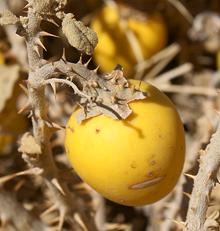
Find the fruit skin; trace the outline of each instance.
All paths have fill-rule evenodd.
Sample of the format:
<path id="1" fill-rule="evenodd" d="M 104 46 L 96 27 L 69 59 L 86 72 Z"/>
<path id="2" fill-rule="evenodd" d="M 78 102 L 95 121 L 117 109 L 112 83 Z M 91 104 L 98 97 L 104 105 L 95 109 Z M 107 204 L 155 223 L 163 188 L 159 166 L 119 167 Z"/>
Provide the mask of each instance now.
<path id="1" fill-rule="evenodd" d="M 81 178 L 101 194 L 108 199 L 123 205 L 132 206 L 138 206 L 153 203 L 160 199 L 169 193 L 176 184 L 182 170 L 185 156 L 185 143 L 183 126 L 174 105 L 171 102 L 166 95 L 151 85 L 135 80 L 129 82 L 149 95 L 146 99 L 134 101 L 129 104 L 133 112 L 126 120 L 115 120 L 104 115 L 99 116 L 85 120 L 81 124 L 77 124 L 75 117 L 77 112 L 73 113 L 68 122 L 66 130 L 65 145 L 68 157 L 75 170 Z"/>
<path id="2" fill-rule="evenodd" d="M 126 29 L 122 25 L 119 14 L 118 10 L 122 9 L 123 11 L 123 6 L 118 8 L 109 5 L 105 5 L 104 7 L 99 10 L 93 19 L 91 24 L 91 28 L 97 33 L 99 41 L 97 46 L 94 51 L 94 58 L 97 64 L 103 72 L 107 72 L 112 70 L 117 64 L 121 64 L 123 66 L 126 77 L 132 77 L 134 65 L 137 64 L 137 60 L 129 42 L 126 35 Z M 153 14 L 143 18 L 135 18 L 131 12 L 128 18 L 124 19 L 127 23 L 128 29 L 133 32 L 139 45 L 141 49 L 142 55 L 144 59 L 147 59 L 165 47 L 167 40 L 167 30 L 163 19 L 160 14 Z"/>

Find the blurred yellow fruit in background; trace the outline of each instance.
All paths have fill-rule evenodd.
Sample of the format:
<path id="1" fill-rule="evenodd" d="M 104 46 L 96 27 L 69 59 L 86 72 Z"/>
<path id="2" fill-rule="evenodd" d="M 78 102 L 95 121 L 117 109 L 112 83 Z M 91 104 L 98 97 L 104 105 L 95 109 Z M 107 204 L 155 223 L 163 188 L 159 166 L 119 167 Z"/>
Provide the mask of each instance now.
<path id="1" fill-rule="evenodd" d="M 147 59 L 165 47 L 167 40 L 167 30 L 163 19 L 161 15 L 156 13 L 146 16 L 123 5 L 106 5 L 98 11 L 94 17 L 91 24 L 92 29 L 97 33 L 99 41 L 97 46 L 94 51 L 94 57 L 96 62 L 100 67 L 103 72 L 111 71 L 117 64 L 121 64 L 123 66 L 125 74 L 130 78 L 133 72 L 135 64 L 139 61 Z"/>

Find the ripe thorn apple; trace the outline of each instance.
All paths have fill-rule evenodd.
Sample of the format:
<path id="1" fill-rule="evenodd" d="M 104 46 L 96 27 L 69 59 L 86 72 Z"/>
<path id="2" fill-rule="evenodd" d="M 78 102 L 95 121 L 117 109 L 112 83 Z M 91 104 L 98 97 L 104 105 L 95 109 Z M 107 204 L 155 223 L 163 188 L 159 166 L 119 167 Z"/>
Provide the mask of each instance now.
<path id="1" fill-rule="evenodd" d="M 169 193 L 175 186 L 182 170 L 185 156 L 185 143 L 183 126 L 174 104 L 170 101 L 166 95 L 152 85 L 135 80 L 129 80 L 131 86 L 138 88 L 142 91 L 147 93 L 148 97 L 143 100 L 132 101 L 129 105 L 134 112 L 125 120 L 115 120 L 104 115 L 99 116 L 87 119 L 80 124 L 77 123 L 75 117 L 77 111 L 72 114 L 66 127 L 65 147 L 70 162 L 75 170 L 81 178 L 101 194 L 108 199 L 123 205 L 132 206 L 138 206 L 152 203 L 157 201 Z"/>

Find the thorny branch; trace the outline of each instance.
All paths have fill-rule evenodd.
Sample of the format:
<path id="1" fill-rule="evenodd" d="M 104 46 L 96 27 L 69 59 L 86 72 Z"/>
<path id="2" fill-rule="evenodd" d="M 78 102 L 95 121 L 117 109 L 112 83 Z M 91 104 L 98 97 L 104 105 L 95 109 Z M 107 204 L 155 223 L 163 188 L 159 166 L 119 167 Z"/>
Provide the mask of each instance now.
<path id="1" fill-rule="evenodd" d="M 141 99 L 145 97 L 138 89 L 130 89 L 128 83 L 124 77 L 121 69 L 117 68 L 110 73 L 102 76 L 98 75 L 96 70 L 89 70 L 87 67 L 89 62 L 83 64 L 81 59 L 78 63 L 71 63 L 66 61 L 65 57 L 55 62 L 49 62 L 43 59 L 43 50 L 46 50 L 41 40 L 41 36 L 54 36 L 44 31 L 41 31 L 40 24 L 43 19 L 56 24 L 56 22 L 49 16 L 57 17 L 62 23 L 62 30 L 69 43 L 83 53 L 91 54 L 97 42 L 96 34 L 92 33 L 89 28 L 84 26 L 81 22 L 76 20 L 73 14 L 65 14 L 62 10 L 62 6 L 67 2 L 64 0 L 53 0 L 40 1 L 28 0 L 28 13 L 27 17 L 17 17 L 8 11 L 3 15 L 8 17 L 6 25 L 13 21 L 18 27 L 18 33 L 25 38 L 26 42 L 29 66 L 28 84 L 29 105 L 31 109 L 30 114 L 32 119 L 33 129 L 33 136 L 29 134 L 21 138 L 26 139 L 32 139 L 33 145 L 38 147 L 37 151 L 33 149 L 31 153 L 24 145 L 20 150 L 23 154 L 24 159 L 32 168 L 25 171 L 1 178 L 0 185 L 16 176 L 29 174 L 33 175 L 33 170 L 40 170 L 43 186 L 48 189 L 48 196 L 54 203 L 40 215 L 44 218 L 54 210 L 58 210 L 59 214 L 59 218 L 48 222 L 58 222 L 58 230 L 62 230 L 64 219 L 71 223 L 79 223 L 73 226 L 75 230 L 97 230 L 96 226 L 93 221 L 82 206 L 82 201 L 77 199 L 75 195 L 71 192 L 54 162 L 50 141 L 52 130 L 48 123 L 47 110 L 45 91 L 46 86 L 50 83 L 56 95 L 56 84 L 65 84 L 70 86 L 79 100 L 79 104 L 83 109 L 79 115 L 78 120 L 80 122 L 84 119 L 103 113 L 114 118 L 126 118 L 131 112 L 128 106 L 128 102 L 137 99 Z M 220 137 L 220 127 L 214 135 L 208 148 L 201 156 L 200 169 L 195 181 L 186 222 L 186 230 L 195 231 L 207 229 L 206 214 L 208 206 L 208 198 L 211 191 L 217 181 L 216 176 L 217 169 L 219 168 L 220 158 L 218 141 Z M 16 230 L 29 230 L 30 222 L 33 226 L 33 230 L 46 230 L 46 226 L 39 220 L 34 218 L 21 206 L 14 201 L 12 196 L 7 194 L 0 188 L 0 202 L 4 211 L 0 212 L 3 226 L 10 217 Z M 167 83 L 175 77 L 191 71 L 192 67 L 189 63 L 162 75 L 157 78 L 155 82 L 159 82 L 162 89 L 166 91 L 188 94 L 195 94 L 213 96 L 217 96 L 216 90 L 212 88 L 171 85 Z M 154 64 L 164 56 L 167 58 L 150 71 L 146 77 L 151 79 L 163 69 L 176 53 L 180 49 L 179 45 L 175 44 L 165 51 L 156 55 L 146 62 L 145 60 L 139 67 L 137 78 L 141 78 L 145 70 Z M 176 199 L 177 204 L 169 209 L 167 216 L 175 217 L 181 200 L 178 196 L 182 188 L 178 188 Z M 191 15 L 176 1 L 169 1 L 190 21 L 192 20 Z M 19 210 L 21 218 L 25 218 L 25 222 L 19 223 L 15 211 Z M 164 230 L 171 228 L 171 222 L 167 221 L 164 226 Z M 11 206 L 5 212 L 5 208 L 9 205 Z M 36 223 L 38 227 L 34 228 Z"/>
<path id="2" fill-rule="evenodd" d="M 3 25 L 16 24 L 18 27 L 18 34 L 24 37 L 26 42 L 29 70 L 27 83 L 28 93 L 28 99 L 33 129 L 33 136 L 28 133 L 24 134 L 21 140 L 19 151 L 23 153 L 22 157 L 28 164 L 32 168 L 37 167 L 42 169 L 42 181 L 49 190 L 48 194 L 55 207 L 59 212 L 58 225 L 58 230 L 61 230 L 65 219 L 73 223 L 77 222 L 75 217 L 82 219 L 87 229 L 93 231 L 97 230 L 94 220 L 91 214 L 87 214 L 86 209 L 81 206 L 82 202 L 71 192 L 59 171 L 54 161 L 50 140 L 54 130 L 53 125 L 47 117 L 47 110 L 45 93 L 46 85 L 50 84 L 56 95 L 56 84 L 67 84 L 72 88 L 79 101 L 78 104 L 84 109 L 79 113 L 78 120 L 80 122 L 87 118 L 101 114 L 106 114 L 114 118 L 119 119 L 125 118 L 132 112 L 127 103 L 136 99 L 142 99 L 146 96 L 137 89 L 131 89 L 120 68 L 118 68 L 109 74 L 101 76 L 97 74 L 97 70 L 89 70 L 87 67 L 89 62 L 83 64 L 81 59 L 76 63 L 70 63 L 65 60 L 65 57 L 53 63 L 45 60 L 43 56 L 43 50 L 47 51 L 41 40 L 43 36 L 53 36 L 47 32 L 41 30 L 41 21 L 44 20 L 57 24 L 52 17 L 56 17 L 62 21 L 62 30 L 69 43 L 80 51 L 90 55 L 97 43 L 97 35 L 89 28 L 84 26 L 82 22 L 76 20 L 73 14 L 65 14 L 62 8 L 66 5 L 66 0 L 46 1 L 37 1 L 29 0 L 26 7 L 28 10 L 27 17 L 18 17 L 8 10 L 1 14 L 0 23 Z M 79 222 L 74 226 L 78 231 Z M 65 75 L 64 79 L 59 77 Z M 76 216 L 76 211 L 80 213 Z"/>
<path id="3" fill-rule="evenodd" d="M 213 188 L 218 181 L 217 178 L 217 173 L 219 169 L 220 165 L 220 147 L 219 143 L 220 137 L 220 123 L 219 123 L 216 131 L 212 137 L 210 143 L 207 147 L 206 150 L 201 152 L 200 159 L 200 166 L 199 171 L 197 175 L 194 179 L 194 185 L 189 205 L 186 221 L 186 226 L 185 231 L 205 231 L 209 228 L 205 225 L 206 217 L 206 213 L 208 208 L 209 202 L 209 197 L 211 193 Z"/>

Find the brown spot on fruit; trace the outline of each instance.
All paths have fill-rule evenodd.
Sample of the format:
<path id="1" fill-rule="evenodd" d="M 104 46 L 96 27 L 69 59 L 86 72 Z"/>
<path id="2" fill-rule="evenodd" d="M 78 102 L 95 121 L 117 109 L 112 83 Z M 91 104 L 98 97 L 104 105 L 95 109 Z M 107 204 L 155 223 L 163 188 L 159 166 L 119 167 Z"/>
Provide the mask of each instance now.
<path id="1" fill-rule="evenodd" d="M 97 134 L 100 132 L 100 129 L 96 128 L 96 130 L 95 130 Z"/>
<path id="2" fill-rule="evenodd" d="M 136 169 L 137 166 L 135 161 L 133 161 L 130 166 L 131 168 Z"/>

